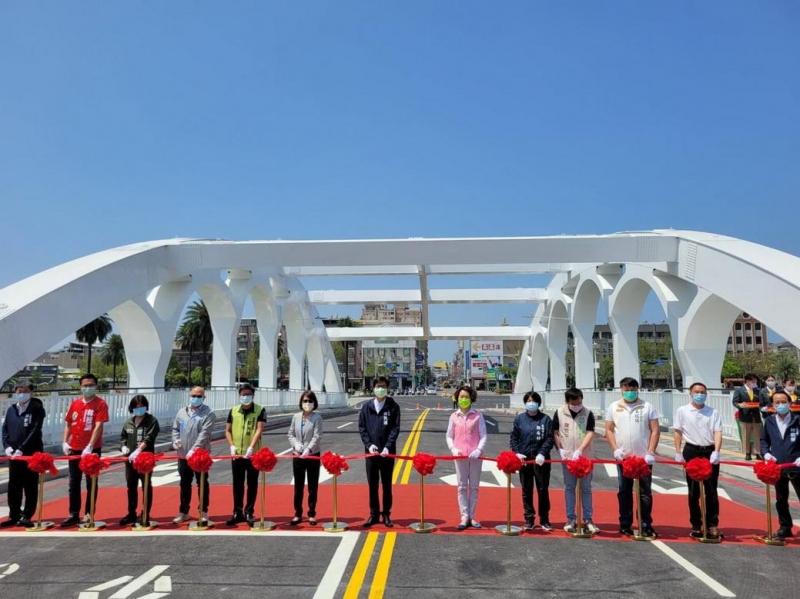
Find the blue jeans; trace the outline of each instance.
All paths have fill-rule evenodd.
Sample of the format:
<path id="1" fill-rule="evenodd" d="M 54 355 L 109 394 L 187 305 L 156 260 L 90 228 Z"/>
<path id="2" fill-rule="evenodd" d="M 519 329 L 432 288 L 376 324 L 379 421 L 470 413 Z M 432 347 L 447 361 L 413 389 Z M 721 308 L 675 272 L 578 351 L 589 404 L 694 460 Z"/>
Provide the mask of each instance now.
<path id="1" fill-rule="evenodd" d="M 562 463 L 563 476 L 565 487 L 566 514 L 568 520 L 576 520 L 576 492 L 577 478 L 570 473 L 566 463 Z M 593 473 L 591 472 L 581 480 L 581 497 L 582 503 L 583 521 L 591 520 L 593 513 L 591 484 L 592 482 Z"/>

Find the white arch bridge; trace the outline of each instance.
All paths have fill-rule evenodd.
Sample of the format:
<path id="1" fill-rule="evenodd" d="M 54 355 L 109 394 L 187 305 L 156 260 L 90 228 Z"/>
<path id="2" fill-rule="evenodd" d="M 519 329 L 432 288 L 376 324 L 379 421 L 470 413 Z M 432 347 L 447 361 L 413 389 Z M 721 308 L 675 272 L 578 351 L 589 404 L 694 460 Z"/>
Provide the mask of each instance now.
<path id="1" fill-rule="evenodd" d="M 102 313 L 109 313 L 124 341 L 131 388 L 162 388 L 181 312 L 195 292 L 206 302 L 213 329 L 212 386 L 227 387 L 235 382 L 237 331 L 248 296 L 253 303 L 260 339 L 260 381 L 276 381 L 278 335 L 282 324 L 286 327 L 291 389 L 302 388 L 304 358 L 308 364 L 308 384 L 313 390 L 341 391 L 340 378 L 330 341 L 385 338 L 438 339 L 525 339 L 515 389 L 544 388 L 549 376 L 551 389 L 565 388 L 567 336 L 570 329 L 574 338 L 576 385 L 587 390 L 594 386 L 592 337 L 599 305 L 605 306 L 613 337 L 615 379 L 639 375 L 637 331 L 645 298 L 654 291 L 672 333 L 672 343 L 686 384 L 699 380 L 717 386 L 731 324 L 740 311 L 748 312 L 795 345 L 800 346 L 800 258 L 764 246 L 724 236 L 692 231 L 657 230 L 593 236 L 313 241 L 262 241 L 240 242 L 199 239 L 173 239 L 134 244 L 96 253 L 44 271 L 0 290 L 0 381 L 9 378 L 21 367 Z M 318 317 L 316 305 L 410 302 L 422 307 L 422 327 L 325 328 Z M 479 327 L 443 327 L 429 321 L 430 305 L 457 303 L 525 303 L 537 305 L 529 326 Z M 491 274 L 551 274 L 550 284 L 541 288 L 484 288 L 430 289 L 430 276 Z M 414 277 L 413 289 L 308 291 L 301 282 L 310 277 L 394 276 Z"/>

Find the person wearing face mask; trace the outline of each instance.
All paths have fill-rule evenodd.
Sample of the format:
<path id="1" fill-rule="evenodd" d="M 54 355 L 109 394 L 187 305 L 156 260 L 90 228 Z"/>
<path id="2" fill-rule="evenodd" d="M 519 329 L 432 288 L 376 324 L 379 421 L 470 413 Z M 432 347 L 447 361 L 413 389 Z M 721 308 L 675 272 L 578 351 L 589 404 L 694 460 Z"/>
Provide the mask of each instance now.
<path id="1" fill-rule="evenodd" d="M 87 373 L 80 378 L 82 396 L 73 401 L 66 413 L 62 447 L 64 454 L 70 456 L 82 456 L 90 453 L 101 454 L 104 425 L 109 419 L 107 403 L 96 394 L 98 381 L 95 375 Z M 81 481 L 84 477 L 79 467 L 79 460 L 69 460 L 69 516 L 60 525 L 64 528 L 80 524 L 81 493 Z M 83 523 L 89 522 L 91 477 L 85 476 L 87 491 Z M 99 484 L 95 484 L 95 505 Z"/>
<path id="2" fill-rule="evenodd" d="M 624 458 L 631 456 L 643 457 L 650 467 L 651 473 L 640 479 L 640 486 L 642 536 L 654 538 L 658 536 L 652 527 L 652 467 L 655 462 L 655 453 L 660 436 L 658 412 L 649 402 L 642 401 L 639 397 L 639 382 L 631 377 L 625 377 L 619 382 L 623 398 L 609 406 L 606 412 L 606 437 L 614 456 L 618 463 L 618 493 L 620 533 L 625 536 L 633 536 L 633 496 L 634 480 L 623 476 L 621 463 Z"/>
<path id="3" fill-rule="evenodd" d="M 590 460 L 593 458 L 592 445 L 595 428 L 595 419 L 592 411 L 583 405 L 583 395 L 581 389 L 573 388 L 565 391 L 565 405 L 554 413 L 553 424 L 555 445 L 562 460 L 573 460 L 583 456 Z M 567 521 L 564 530 L 569 533 L 577 532 L 576 496 L 577 478 L 570 473 L 567 463 L 562 461 L 562 472 L 565 485 L 565 497 Z M 593 534 L 599 533 L 599 528 L 593 523 L 592 478 L 592 471 L 581 481 L 582 518 L 584 526 Z"/>
<path id="4" fill-rule="evenodd" d="M 0 527 L 20 526 L 33 527 L 32 519 L 36 511 L 38 500 L 38 474 L 30 470 L 26 461 L 13 459 L 24 456 L 30 456 L 34 453 L 43 451 L 42 427 L 46 414 L 41 402 L 32 396 L 32 387 L 27 383 L 18 383 L 13 396 L 14 403 L 8 407 L 2 427 L 2 441 L 6 456 L 10 458 L 8 465 L 9 471 L 7 498 L 9 512 L 8 519 L 0 523 Z M 25 501 L 23 510 L 22 504 L 23 494 Z"/>
<path id="5" fill-rule="evenodd" d="M 772 403 L 772 396 L 776 390 L 782 389 L 776 385 L 776 377 L 770 375 L 765 378 L 765 388 L 761 390 L 760 399 L 761 409 L 762 413 L 767 412 Z"/>
<path id="6" fill-rule="evenodd" d="M 141 452 L 154 452 L 155 442 L 160 431 L 159 422 L 155 417 L 148 413 L 149 403 L 145 395 L 135 395 L 129 403 L 128 410 L 131 416 L 123 425 L 121 433 L 121 451 L 123 455 L 128 457 L 125 467 L 128 503 L 126 516 L 120 520 L 119 525 L 124 526 L 130 525 L 143 520 L 136 515 L 138 500 L 138 489 L 140 480 L 143 487 L 145 483 L 145 475 L 138 472 L 133 468 L 133 463 Z M 147 505 L 142 507 L 146 515 L 144 519 L 149 522 L 153 498 L 152 484 L 149 480 Z"/>
<path id="7" fill-rule="evenodd" d="M 393 501 L 392 492 L 392 478 L 395 461 L 390 455 L 396 455 L 396 443 L 400 430 L 400 407 L 388 393 L 389 382 L 386 377 L 380 376 L 375 380 L 372 399 L 363 404 L 359 414 L 359 432 L 367 454 L 372 454 L 365 461 L 369 493 L 370 515 L 361 526 L 368 528 L 378 523 L 381 516 L 386 527 L 394 527 L 390 515 Z M 383 498 L 383 510 L 380 509 L 379 486 L 382 490 Z"/>
<path id="8" fill-rule="evenodd" d="M 510 447 L 522 461 L 535 460 L 535 464 L 524 464 L 519 472 L 525 523 L 524 529 L 529 531 L 535 528 L 535 512 L 533 498 L 533 486 L 536 485 L 541 529 L 550 533 L 553 529 L 549 519 L 550 505 L 549 486 L 551 470 L 551 464 L 544 462 L 549 459 L 554 444 L 552 419 L 540 411 L 541 397 L 538 393 L 532 391 L 524 394 L 523 401 L 526 411 L 516 416 L 510 434 Z"/>
<path id="9" fill-rule="evenodd" d="M 757 386 L 757 377 L 751 373 L 744 376 L 744 386 L 735 389 L 732 399 L 733 406 L 738 408 L 738 420 L 741 426 L 742 434 L 742 450 L 744 454 L 744 459 L 748 461 L 752 460 L 752 447 L 756 453 L 756 459 L 761 460 L 758 447 L 761 428 L 761 421 L 760 402 L 761 394 Z"/>
<path id="10" fill-rule="evenodd" d="M 191 389 L 189 399 L 189 406 L 181 408 L 178 412 L 172 424 L 172 444 L 178 455 L 178 470 L 180 478 L 180 506 L 178 515 L 172 520 L 174 524 L 179 525 L 189 519 L 189 513 L 192 491 L 192 478 L 200 485 L 200 474 L 193 471 L 187 461 L 198 447 L 211 451 L 211 437 L 216 418 L 210 407 L 204 404 L 205 394 L 203 387 L 197 386 Z M 201 508 L 203 522 L 208 520 L 209 490 L 209 481 L 206 475 L 203 490 L 203 504 Z"/>
<path id="11" fill-rule="evenodd" d="M 790 412 L 790 396 L 784 391 L 776 391 L 773 395 L 773 403 L 776 413 L 767 417 L 761 434 L 760 449 L 765 460 L 774 461 L 780 464 L 794 464 L 782 469 L 781 477 L 775 485 L 775 505 L 780 527 L 774 535 L 781 539 L 793 536 L 793 522 L 789 507 L 789 483 L 794 489 L 796 494 L 800 500 L 800 415 Z"/>
<path id="12" fill-rule="evenodd" d="M 796 384 L 794 379 L 788 378 L 784 380 L 782 390 L 789 396 L 790 400 L 790 406 L 793 412 L 796 407 L 800 407 L 800 399 L 796 391 Z"/>
<path id="13" fill-rule="evenodd" d="M 250 383 L 243 383 L 238 389 L 240 405 L 231 409 L 227 419 L 225 433 L 230 449 L 231 456 L 237 456 L 231 461 L 233 502 L 233 516 L 225 523 L 229 527 L 245 521 L 251 526 L 254 522 L 254 510 L 258 492 L 259 471 L 255 468 L 250 460 L 253 453 L 261 448 L 261 439 L 266 420 L 266 410 L 254 402 L 255 389 Z M 247 499 L 245 504 L 245 478 L 247 485 Z"/>
<path id="14" fill-rule="evenodd" d="M 314 392 L 309 390 L 303 393 L 300 399 L 299 406 L 301 411 L 293 416 L 288 432 L 288 441 L 293 453 L 294 499 L 294 510 L 295 514 L 289 525 L 295 526 L 302 521 L 304 484 L 308 484 L 308 522 L 313 526 L 317 524 L 316 513 L 317 495 L 321 462 L 317 459 L 307 459 L 311 457 L 319 457 L 321 440 L 323 429 L 323 417 L 314 411 L 318 408 L 318 401 Z"/>
<path id="15" fill-rule="evenodd" d="M 448 447 L 454 456 L 463 456 L 469 459 L 455 461 L 458 489 L 457 494 L 461 520 L 457 530 L 464 530 L 468 527 L 481 528 L 481 524 L 474 519 L 479 490 L 482 463 L 480 459 L 487 440 L 487 429 L 483 415 L 474 408 L 473 404 L 477 398 L 477 393 L 472 387 L 465 385 L 458 388 L 455 394 L 459 407 L 450 417 L 446 434 L 446 440 Z"/>
<path id="16" fill-rule="evenodd" d="M 694 382 L 690 388 L 691 402 L 677 409 L 674 422 L 675 461 L 683 463 L 695 458 L 708 458 L 712 465 L 712 476 L 702 483 L 693 480 L 687 475 L 689 516 L 691 527 L 690 537 L 703 538 L 702 520 L 702 513 L 700 507 L 700 484 L 705 486 L 707 538 L 718 539 L 722 537 L 718 529 L 719 517 L 719 503 L 717 490 L 720 466 L 720 449 L 722 445 L 722 420 L 718 410 L 707 405 L 707 388 L 702 382 Z M 685 440 L 685 445 L 681 451 L 681 445 Z"/>

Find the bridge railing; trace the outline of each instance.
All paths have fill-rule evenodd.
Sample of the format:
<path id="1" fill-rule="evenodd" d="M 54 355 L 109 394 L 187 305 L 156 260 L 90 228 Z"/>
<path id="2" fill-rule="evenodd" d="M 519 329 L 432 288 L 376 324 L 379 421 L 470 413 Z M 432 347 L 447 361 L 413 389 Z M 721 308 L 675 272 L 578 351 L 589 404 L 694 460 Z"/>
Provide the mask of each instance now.
<path id="1" fill-rule="evenodd" d="M 60 445 L 62 441 L 66 415 L 70 405 L 80 394 L 76 393 L 61 394 L 57 392 L 37 395 L 43 402 L 47 415 L 43 426 L 43 438 L 45 445 L 54 444 Z M 140 393 L 147 397 L 149 404 L 149 412 L 157 418 L 163 430 L 171 425 L 178 410 L 188 404 L 188 390 L 148 390 Z M 98 394 L 108 403 L 109 419 L 104 428 L 104 439 L 119 437 L 124 422 L 131 416 L 127 409 L 131 399 L 140 392 L 111 392 Z M 299 410 L 299 400 L 303 390 L 258 389 L 255 398 L 256 403 L 264 406 L 268 414 L 284 413 Z M 237 388 L 213 388 L 207 390 L 205 403 L 213 409 L 218 418 L 224 418 L 232 407 L 239 405 Z M 329 393 L 315 392 L 320 408 L 336 408 L 348 406 L 347 393 Z M 0 422 L 4 420 L 7 410 L 14 403 L 12 398 L 5 396 L 0 399 Z"/>

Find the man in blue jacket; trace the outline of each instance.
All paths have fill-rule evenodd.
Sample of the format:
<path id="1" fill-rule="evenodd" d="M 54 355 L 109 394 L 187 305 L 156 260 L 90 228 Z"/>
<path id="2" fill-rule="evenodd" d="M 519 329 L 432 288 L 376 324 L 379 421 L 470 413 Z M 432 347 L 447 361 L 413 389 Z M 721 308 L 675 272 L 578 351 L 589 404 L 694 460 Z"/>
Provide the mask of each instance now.
<path id="1" fill-rule="evenodd" d="M 13 398 L 16 402 L 8 408 L 2 428 L 2 438 L 5 455 L 10 458 L 9 465 L 9 479 L 7 497 L 9 509 L 9 519 L 0 523 L 0 527 L 20 526 L 33 527 L 31 520 L 36 512 L 38 499 L 38 474 L 30 470 L 26 461 L 13 459 L 22 456 L 30 456 L 34 453 L 43 451 L 42 426 L 46 415 L 40 399 L 32 397 L 32 386 L 28 383 L 18 383 Z M 25 498 L 25 507 L 22 511 L 23 493 Z"/>
<path id="2" fill-rule="evenodd" d="M 793 536 L 792 528 L 793 523 L 789 508 L 789 482 L 793 486 L 796 494 L 800 499 L 800 416 L 790 413 L 790 397 L 787 392 L 780 390 L 773 393 L 772 400 L 776 413 L 767 417 L 762 430 L 760 443 L 761 453 L 766 461 L 774 461 L 780 464 L 794 463 L 794 467 L 789 467 L 782 470 L 781 477 L 775 485 L 776 509 L 780 526 L 775 536 L 782 539 Z"/>
<path id="3" fill-rule="evenodd" d="M 373 455 L 365 460 L 369 494 L 370 514 L 363 524 L 366 529 L 377 523 L 382 514 L 384 526 L 393 527 L 390 515 L 392 504 L 392 478 L 395 460 L 391 455 L 396 455 L 396 443 L 400 430 L 400 408 L 393 398 L 388 396 L 388 378 L 378 377 L 374 385 L 374 397 L 362 406 L 359 416 L 359 432 L 366 452 Z M 380 483 L 383 494 L 383 509 L 381 512 L 378 489 Z"/>

